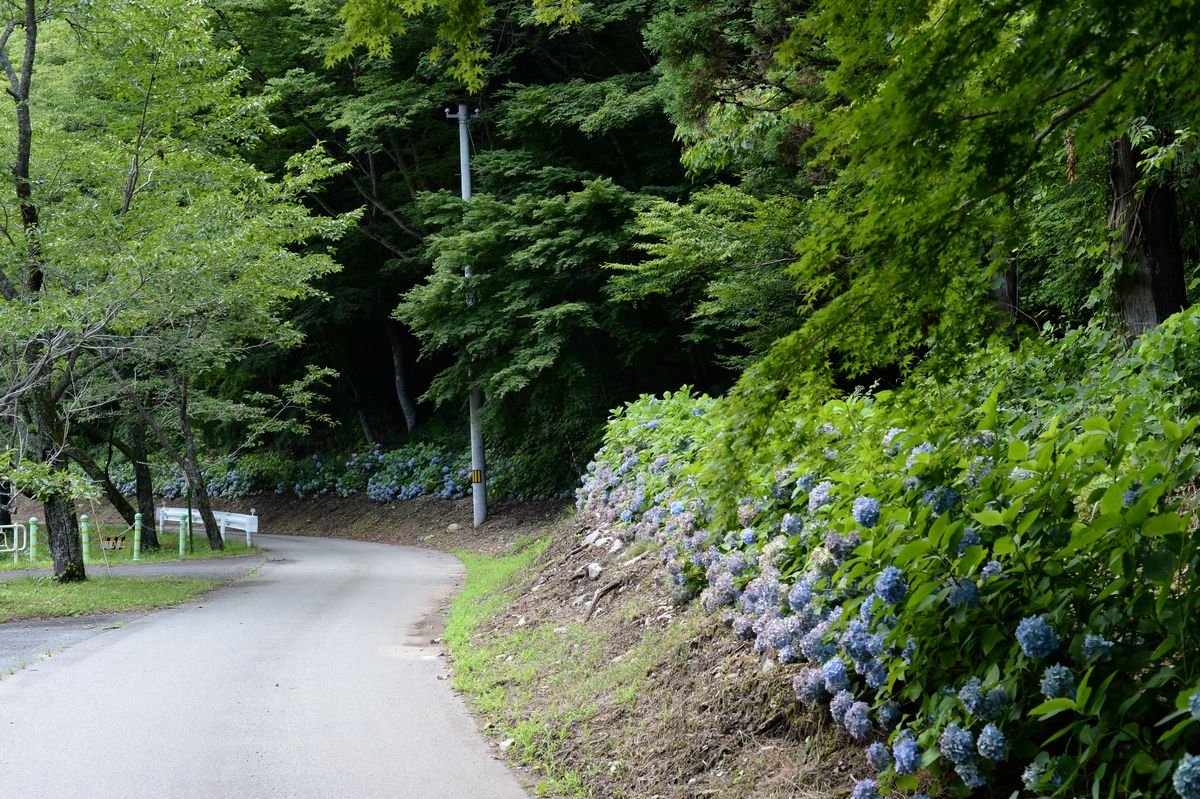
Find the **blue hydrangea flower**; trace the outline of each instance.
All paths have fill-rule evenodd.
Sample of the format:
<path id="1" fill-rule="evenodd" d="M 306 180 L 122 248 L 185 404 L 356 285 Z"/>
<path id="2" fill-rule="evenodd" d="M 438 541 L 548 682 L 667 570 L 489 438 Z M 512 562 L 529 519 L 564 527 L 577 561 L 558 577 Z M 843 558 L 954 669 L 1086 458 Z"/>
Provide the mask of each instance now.
<path id="1" fill-rule="evenodd" d="M 957 548 L 957 553 L 959 557 L 963 556 L 970 547 L 981 545 L 982 541 L 978 532 L 974 527 L 969 527 L 964 532 Z"/>
<path id="2" fill-rule="evenodd" d="M 989 690 L 984 696 L 975 713 L 981 719 L 990 721 L 999 717 L 1008 701 L 1007 693 L 1003 687 L 997 686 Z"/>
<path id="3" fill-rule="evenodd" d="M 834 501 L 831 495 L 833 483 L 828 481 L 823 481 L 815 486 L 810 492 L 808 500 L 808 509 L 811 514 Z"/>
<path id="4" fill-rule="evenodd" d="M 1060 664 L 1047 667 L 1044 671 L 1040 683 L 1040 690 L 1047 699 L 1068 698 L 1074 698 L 1076 692 L 1075 679 L 1069 668 Z"/>
<path id="5" fill-rule="evenodd" d="M 840 563 L 850 556 L 853 552 L 862 542 L 860 537 L 856 532 L 843 535 L 834 530 L 829 530 L 824 537 L 824 543 L 826 548 L 831 554 L 836 562 Z"/>
<path id="6" fill-rule="evenodd" d="M 891 701 L 886 701 L 876 710 L 876 715 L 883 730 L 893 730 L 899 722 L 901 714 L 899 705 L 895 702 Z"/>
<path id="7" fill-rule="evenodd" d="M 873 743 L 868 747 L 867 754 L 868 761 L 877 771 L 882 772 L 891 767 L 892 763 L 892 757 L 884 743 L 878 741 Z"/>
<path id="8" fill-rule="evenodd" d="M 987 780 L 980 770 L 977 763 L 973 760 L 967 762 L 956 764 L 955 771 L 963 782 L 968 788 L 975 789 L 983 787 L 987 784 Z"/>
<path id="9" fill-rule="evenodd" d="M 856 662 L 866 662 L 882 653 L 882 637 L 872 633 L 865 623 L 856 619 L 849 622 L 845 631 L 839 640 L 844 651 Z"/>
<path id="10" fill-rule="evenodd" d="M 803 670 L 793 678 L 792 687 L 799 701 L 808 706 L 814 706 L 828 699 L 829 695 L 825 688 L 822 670 L 814 667 L 810 667 Z"/>
<path id="11" fill-rule="evenodd" d="M 907 665 L 913 665 L 917 644 L 915 638 L 909 637 L 901 653 L 901 657 Z"/>
<path id="12" fill-rule="evenodd" d="M 794 584 L 788 593 L 788 602 L 793 611 L 798 614 L 803 612 L 812 603 L 814 596 L 811 585 L 807 579 L 802 578 Z"/>
<path id="13" fill-rule="evenodd" d="M 893 753 L 895 760 L 895 771 L 899 774 L 905 775 L 915 773 L 921 765 L 921 755 L 917 741 L 911 731 L 905 730 L 895 740 L 893 744 Z"/>
<path id="14" fill-rule="evenodd" d="M 972 733 L 968 730 L 963 729 L 956 723 L 951 722 L 945 729 L 939 739 L 939 748 L 942 754 L 955 764 L 960 764 L 972 762 L 975 756 L 975 743 Z"/>
<path id="15" fill-rule="evenodd" d="M 1046 770 L 1046 766 L 1035 762 L 1030 762 L 1023 771 L 1021 779 L 1026 788 L 1032 790 L 1042 783 L 1045 778 Z"/>
<path id="16" fill-rule="evenodd" d="M 1189 699 L 1188 706 L 1189 711 L 1193 719 L 1200 720 L 1200 690 L 1196 690 L 1191 695 Z"/>
<path id="17" fill-rule="evenodd" d="M 892 566 L 888 566 L 877 577 L 874 586 L 874 590 L 877 595 L 890 605 L 894 605 L 903 600 L 907 592 L 907 584 L 899 568 Z"/>
<path id="18" fill-rule="evenodd" d="M 972 677 L 958 692 L 957 696 L 967 711 L 973 715 L 979 716 L 978 711 L 982 704 L 983 699 L 982 692 L 982 683 L 978 677 Z"/>
<path id="19" fill-rule="evenodd" d="M 1082 647 L 1082 651 L 1086 660 L 1090 662 L 1107 662 L 1111 660 L 1114 643 L 1099 635 L 1090 633 L 1085 635 Z"/>
<path id="20" fill-rule="evenodd" d="M 977 751 L 984 757 L 993 761 L 1002 761 L 1007 757 L 1008 749 L 1008 743 L 1004 735 L 995 724 L 989 723 L 984 727 L 979 736 L 977 744 Z"/>
<path id="21" fill-rule="evenodd" d="M 923 503 L 931 508 L 934 516 L 940 516 L 955 507 L 959 500 L 959 493 L 948 486 L 940 485 L 924 492 L 922 499 Z"/>
<path id="22" fill-rule="evenodd" d="M 840 657 L 833 657 L 826 662 L 821 669 L 826 690 L 831 694 L 835 694 L 847 688 L 847 667 Z"/>
<path id="23" fill-rule="evenodd" d="M 790 644 L 782 647 L 777 651 L 777 658 L 780 664 L 789 664 L 799 662 L 800 658 L 799 654 L 795 651 Z"/>
<path id="24" fill-rule="evenodd" d="M 1031 479 L 1034 475 L 1033 471 L 1020 467 L 1014 467 L 1010 473 L 1009 476 L 1010 481 L 1017 483 Z"/>
<path id="25" fill-rule="evenodd" d="M 843 723 L 847 712 L 855 702 L 853 694 L 847 690 L 843 690 L 835 694 L 830 702 L 829 708 L 832 717 L 835 722 L 839 724 Z"/>
<path id="26" fill-rule="evenodd" d="M 752 528 L 747 527 L 741 533 L 740 538 L 742 545 L 750 545 L 755 543 L 757 539 L 757 532 Z"/>
<path id="27" fill-rule="evenodd" d="M 964 608 L 971 609 L 980 603 L 980 594 L 977 584 L 969 578 L 953 578 L 947 596 L 947 600 L 951 608 L 956 609 Z"/>
<path id="28" fill-rule="evenodd" d="M 967 480 L 972 487 L 978 487 L 982 480 L 992 473 L 994 462 L 992 458 L 988 456 L 981 455 L 975 457 L 969 465 L 967 471 Z"/>
<path id="29" fill-rule="evenodd" d="M 855 663 L 855 671 L 862 675 L 868 687 L 877 689 L 882 687 L 887 682 L 888 676 L 888 670 L 882 659 L 875 657 L 864 663 Z"/>
<path id="30" fill-rule="evenodd" d="M 856 784 L 852 792 L 850 799 L 880 799 L 880 795 L 878 789 L 878 785 L 875 780 L 865 779 Z"/>
<path id="31" fill-rule="evenodd" d="M 800 643 L 801 651 L 808 661 L 823 663 L 838 652 L 836 645 L 825 641 L 825 636 L 828 632 L 829 624 L 823 621 L 803 636 Z"/>
<path id="32" fill-rule="evenodd" d="M 899 451 L 899 447 L 901 442 L 897 440 L 900 435 L 907 431 L 903 428 L 893 427 L 887 431 L 881 442 L 883 451 L 890 456 L 895 456 Z"/>
<path id="33" fill-rule="evenodd" d="M 1002 564 L 996 560 L 989 560 L 980 573 L 980 578 L 982 582 L 986 582 L 1001 576 L 1003 572 Z"/>
<path id="34" fill-rule="evenodd" d="M 1015 636 L 1022 651 L 1026 656 L 1036 659 L 1042 659 L 1050 655 L 1057 650 L 1060 644 L 1060 638 L 1053 628 L 1039 615 L 1024 618 L 1017 626 Z"/>
<path id="35" fill-rule="evenodd" d="M 1181 760 L 1173 776 L 1173 785 L 1176 792 L 1182 799 L 1200 799 L 1200 755 L 1186 754 Z"/>
<path id="36" fill-rule="evenodd" d="M 851 737 L 857 740 L 866 740 L 873 734 L 873 726 L 871 722 L 869 706 L 864 702 L 859 701 L 853 703 L 847 711 L 844 717 L 844 724 Z"/>
<path id="37" fill-rule="evenodd" d="M 852 509 L 852 515 L 856 522 L 866 528 L 871 528 L 877 524 L 880 516 L 880 505 L 878 500 L 864 496 L 856 499 L 853 504 Z"/>
<path id="38" fill-rule="evenodd" d="M 1123 495 L 1123 507 L 1128 508 L 1136 503 L 1142 492 L 1142 484 L 1138 481 L 1134 481 L 1129 488 Z"/>
<path id="39" fill-rule="evenodd" d="M 732 631 L 739 639 L 748 640 L 755 637 L 756 634 L 753 628 L 755 619 L 749 615 L 740 615 L 733 620 L 732 627 Z"/>
<path id="40" fill-rule="evenodd" d="M 797 514 L 785 513 L 780 525 L 780 531 L 784 534 L 790 536 L 797 535 L 801 532 L 803 525 L 803 519 Z"/>
<path id="41" fill-rule="evenodd" d="M 671 515 L 679 515 L 683 513 L 685 509 L 685 504 L 681 501 L 677 500 L 672 502 L 669 509 Z"/>
<path id="42" fill-rule="evenodd" d="M 932 454 L 938 450 L 932 443 L 924 442 L 914 447 L 910 452 L 906 461 L 906 469 L 911 471 L 917 463 L 918 457 L 923 454 Z"/>

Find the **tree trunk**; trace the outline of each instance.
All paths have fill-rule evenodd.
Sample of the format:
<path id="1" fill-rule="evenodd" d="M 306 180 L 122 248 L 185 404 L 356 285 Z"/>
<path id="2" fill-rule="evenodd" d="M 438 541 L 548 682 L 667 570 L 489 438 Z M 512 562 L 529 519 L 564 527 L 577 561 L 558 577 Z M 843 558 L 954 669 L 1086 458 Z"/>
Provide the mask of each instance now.
<path id="1" fill-rule="evenodd" d="M 1122 316 L 1131 334 L 1136 337 L 1156 326 L 1168 317 L 1187 306 L 1184 266 L 1177 219 L 1175 189 L 1167 183 L 1151 183 L 1141 194 L 1138 184 L 1143 175 L 1137 164 L 1141 154 L 1134 151 L 1127 135 L 1111 143 L 1109 165 L 1110 189 L 1109 229 L 1114 233 L 1113 257 L 1132 267 L 1132 272 L 1121 279 L 1117 288 Z"/>
<path id="2" fill-rule="evenodd" d="M 67 452 L 71 459 L 75 461 L 92 480 L 100 484 L 109 502 L 117 511 L 129 526 L 134 525 L 134 508 L 114 484 L 108 472 L 91 458 L 86 452 L 79 448 L 74 446 L 68 447 Z"/>
<path id="3" fill-rule="evenodd" d="M 215 517 L 199 465 L 198 453 L 193 430 L 188 413 L 188 378 L 185 374 L 180 395 L 179 415 L 180 427 L 185 449 L 181 465 L 192 491 L 192 497 L 199 509 L 210 549 L 214 550 L 224 550 L 224 544 Z"/>
<path id="4" fill-rule="evenodd" d="M 391 347 L 393 363 L 395 386 L 397 396 L 405 419 L 407 430 L 411 435 L 417 424 L 417 414 L 416 407 L 408 393 L 400 326 L 390 318 L 385 321 L 385 326 Z"/>
<path id="5" fill-rule="evenodd" d="M 366 443 L 372 445 L 377 441 L 370 424 L 369 418 L 357 387 L 352 378 L 347 375 L 346 380 L 350 390 L 352 402 L 354 405 Z"/>
<path id="6" fill-rule="evenodd" d="M 12 485 L 8 479 L 0 480 L 0 525 L 11 525 L 13 522 L 11 513 L 12 509 L 11 505 L 12 501 Z"/>
<path id="7" fill-rule="evenodd" d="M 133 464 L 136 486 L 136 495 L 138 510 L 142 515 L 142 549 L 147 551 L 158 550 L 161 546 L 157 536 L 152 476 L 147 460 L 147 449 L 144 422 L 139 418 L 132 416 L 128 419 L 130 439 L 125 455 Z"/>
<path id="8" fill-rule="evenodd" d="M 54 575 L 61 582 L 81 581 L 86 579 L 74 499 L 67 494 L 57 490 L 44 501 L 47 538 L 54 565 Z M 37 459 L 59 473 L 65 469 L 60 457 L 63 446 L 63 432 L 61 422 L 48 386 L 40 386 L 30 392 L 29 408 L 34 426 L 32 440 Z"/>

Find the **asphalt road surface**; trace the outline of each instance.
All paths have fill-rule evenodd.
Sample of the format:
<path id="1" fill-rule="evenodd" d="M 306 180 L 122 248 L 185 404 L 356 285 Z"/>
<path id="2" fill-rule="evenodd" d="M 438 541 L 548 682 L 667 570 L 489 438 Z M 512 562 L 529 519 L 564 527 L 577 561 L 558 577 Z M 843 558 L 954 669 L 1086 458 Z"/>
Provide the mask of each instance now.
<path id="1" fill-rule="evenodd" d="M 430 644 L 432 615 L 461 581 L 462 567 L 453 557 L 431 551 L 333 539 L 262 536 L 270 557 L 260 571 L 188 604 L 128 620 L 0 680 L 0 797 L 240 798 L 297 797 L 420 799 L 526 799 L 518 781 L 491 753 L 459 698 L 450 690 L 439 646 Z"/>

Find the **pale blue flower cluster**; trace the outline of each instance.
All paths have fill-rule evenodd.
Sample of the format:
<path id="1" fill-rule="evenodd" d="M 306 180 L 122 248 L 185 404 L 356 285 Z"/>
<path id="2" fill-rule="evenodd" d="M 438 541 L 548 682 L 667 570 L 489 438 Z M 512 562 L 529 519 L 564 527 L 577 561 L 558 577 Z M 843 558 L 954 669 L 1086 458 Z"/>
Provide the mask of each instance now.
<path id="1" fill-rule="evenodd" d="M 1043 659 L 1054 653 L 1060 645 L 1060 638 L 1053 628 L 1040 616 L 1031 616 L 1025 618 L 1018 624 L 1015 635 L 1017 641 L 1023 653 L 1028 657 L 1036 659 Z"/>

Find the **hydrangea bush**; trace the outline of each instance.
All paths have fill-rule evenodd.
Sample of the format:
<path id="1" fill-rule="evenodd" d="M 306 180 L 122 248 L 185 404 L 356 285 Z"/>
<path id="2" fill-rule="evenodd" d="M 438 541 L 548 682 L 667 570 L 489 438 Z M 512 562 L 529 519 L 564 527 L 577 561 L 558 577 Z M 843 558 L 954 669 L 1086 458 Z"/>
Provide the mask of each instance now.
<path id="1" fill-rule="evenodd" d="M 761 654 L 787 667 L 798 701 L 828 713 L 878 772 L 854 789 L 857 796 L 915 792 L 924 775 L 958 796 L 985 789 L 1032 796 L 1155 796 L 1200 799 L 1200 641 L 1193 628 L 1200 612 L 1200 552 L 1195 531 L 1196 431 L 1195 371 L 1200 364 L 1200 327 L 1196 313 L 1184 313 L 1120 356 L 1088 332 L 1060 345 L 1062 353 L 1083 353 L 1091 368 L 1052 367 L 1043 350 L 1002 357 L 958 384 L 913 383 L 907 393 L 855 396 L 813 408 L 775 441 L 763 441 L 758 481 L 735 506 L 704 499 L 721 494 L 709 444 L 724 434 L 720 402 L 685 392 L 641 399 L 618 411 L 577 495 L 577 506 L 628 537 L 660 542 L 666 571 L 680 602 L 696 596 Z M 1041 394 L 1013 379 L 1040 367 L 1058 375 Z"/>
<path id="2" fill-rule="evenodd" d="M 206 466 L 202 472 L 211 497 L 240 498 L 265 493 L 290 494 L 302 497 L 330 495 L 351 496 L 364 493 L 377 502 L 403 501 L 427 495 L 446 500 L 460 499 L 471 494 L 468 453 L 453 453 L 432 443 L 411 443 L 389 451 L 377 445 L 342 456 L 326 456 L 316 452 L 296 461 L 275 453 L 252 453 Z M 572 495 L 545 478 L 543 473 L 532 469 L 522 459 L 493 457 L 488 462 L 489 497 L 519 500 L 566 499 Z M 186 496 L 187 483 L 178 465 L 158 465 L 153 468 L 155 494 L 168 500 Z M 134 470 L 126 463 L 112 467 L 113 484 L 127 496 L 135 492 Z"/>

